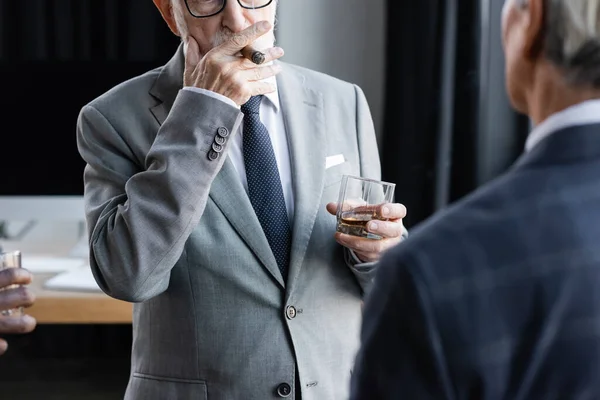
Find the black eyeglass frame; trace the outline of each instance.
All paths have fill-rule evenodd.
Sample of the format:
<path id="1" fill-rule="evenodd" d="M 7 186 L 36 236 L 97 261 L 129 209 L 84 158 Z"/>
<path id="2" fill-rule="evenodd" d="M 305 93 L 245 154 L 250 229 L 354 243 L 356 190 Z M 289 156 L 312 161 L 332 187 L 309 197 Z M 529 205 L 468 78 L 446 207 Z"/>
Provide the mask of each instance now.
<path id="1" fill-rule="evenodd" d="M 192 12 L 188 3 L 188 0 L 185 0 L 185 4 L 188 11 L 192 17 L 197 18 L 206 18 L 214 16 L 222 12 L 225 8 L 227 4 L 227 0 L 223 0 L 223 4 L 221 8 L 217 11 L 212 14 L 204 16 L 200 16 L 195 14 Z M 241 1 L 242 0 L 237 0 L 238 3 L 242 8 L 247 9 L 259 9 L 264 8 L 270 5 L 273 1 L 274 0 L 269 0 L 265 5 L 257 7 L 248 7 L 243 5 Z"/>

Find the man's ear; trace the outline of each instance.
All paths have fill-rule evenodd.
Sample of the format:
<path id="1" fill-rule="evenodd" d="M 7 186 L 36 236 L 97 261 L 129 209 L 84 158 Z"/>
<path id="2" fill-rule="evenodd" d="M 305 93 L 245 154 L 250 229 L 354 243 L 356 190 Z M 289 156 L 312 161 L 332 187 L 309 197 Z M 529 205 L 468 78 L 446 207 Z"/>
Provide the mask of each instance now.
<path id="1" fill-rule="evenodd" d="M 171 0 L 153 0 L 153 2 L 158 9 L 161 15 L 171 30 L 175 35 L 180 36 L 175 19 L 172 5 Z M 178 1 L 180 0 L 173 0 Z"/>
<path id="2" fill-rule="evenodd" d="M 543 51 L 544 44 L 545 14 L 545 0 L 526 0 L 523 12 L 527 13 L 523 47 L 524 55 L 527 59 L 534 60 L 540 57 Z"/>

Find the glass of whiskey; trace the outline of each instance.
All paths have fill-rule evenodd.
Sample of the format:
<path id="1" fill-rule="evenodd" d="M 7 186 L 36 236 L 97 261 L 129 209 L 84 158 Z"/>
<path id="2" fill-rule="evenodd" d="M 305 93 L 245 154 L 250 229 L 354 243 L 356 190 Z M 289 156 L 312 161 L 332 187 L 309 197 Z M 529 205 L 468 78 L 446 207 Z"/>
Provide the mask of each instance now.
<path id="1" fill-rule="evenodd" d="M 367 223 L 372 220 L 388 220 L 381 215 L 381 208 L 384 204 L 393 202 L 394 196 L 395 184 L 371 179 L 347 175 L 342 177 L 337 208 L 337 231 L 343 233 L 355 236 L 371 239 L 381 239 L 382 237 L 376 234 L 369 232 L 367 228 Z"/>

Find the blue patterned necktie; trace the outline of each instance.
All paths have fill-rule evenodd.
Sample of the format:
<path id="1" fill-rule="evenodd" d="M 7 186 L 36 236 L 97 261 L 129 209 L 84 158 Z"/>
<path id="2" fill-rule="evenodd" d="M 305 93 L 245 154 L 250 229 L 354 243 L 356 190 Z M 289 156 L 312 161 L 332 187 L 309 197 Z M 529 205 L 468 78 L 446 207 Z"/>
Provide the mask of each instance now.
<path id="1" fill-rule="evenodd" d="M 248 185 L 249 198 L 268 241 L 283 277 L 286 281 L 289 260 L 291 233 L 281 182 L 275 155 L 268 130 L 262 123 L 260 119 L 260 106 L 263 96 L 255 96 L 242 106 L 240 110 L 244 113 L 243 128 L 243 153 Z"/>

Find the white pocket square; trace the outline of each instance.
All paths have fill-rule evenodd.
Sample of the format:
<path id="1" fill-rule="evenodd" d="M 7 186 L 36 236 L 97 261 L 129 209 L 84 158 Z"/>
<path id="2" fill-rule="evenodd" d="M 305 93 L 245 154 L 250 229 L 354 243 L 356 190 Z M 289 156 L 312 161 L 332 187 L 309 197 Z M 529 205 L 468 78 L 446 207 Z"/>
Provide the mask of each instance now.
<path id="1" fill-rule="evenodd" d="M 345 162 L 345 159 L 343 154 L 339 154 L 335 155 L 326 157 L 326 164 L 325 168 L 327 169 Z"/>

